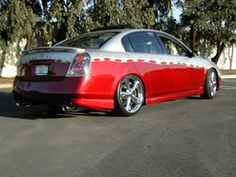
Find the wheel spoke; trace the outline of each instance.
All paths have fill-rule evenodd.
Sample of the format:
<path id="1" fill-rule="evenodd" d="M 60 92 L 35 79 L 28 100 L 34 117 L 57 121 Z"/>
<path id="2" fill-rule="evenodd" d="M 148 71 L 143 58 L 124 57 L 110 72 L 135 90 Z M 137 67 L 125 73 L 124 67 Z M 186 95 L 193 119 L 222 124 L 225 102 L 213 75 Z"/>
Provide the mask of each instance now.
<path id="1" fill-rule="evenodd" d="M 138 105 L 142 103 L 142 102 L 141 98 L 139 98 L 132 94 L 132 96 L 131 97 L 134 102 L 134 103 Z"/>
<path id="2" fill-rule="evenodd" d="M 214 72 L 212 72 L 210 76 L 209 83 L 210 91 L 212 98 L 216 93 L 216 89 L 217 85 L 216 76 Z"/>
<path id="3" fill-rule="evenodd" d="M 121 92 L 120 95 L 122 98 L 125 98 L 129 96 L 131 94 L 128 92 Z"/>
<path id="4" fill-rule="evenodd" d="M 130 90 L 130 84 L 129 79 L 125 79 L 124 82 L 127 90 Z"/>
<path id="5" fill-rule="evenodd" d="M 140 83 L 137 81 L 136 80 L 131 90 L 131 94 L 132 93 L 139 87 Z"/>
<path id="6" fill-rule="evenodd" d="M 211 96 L 214 96 L 216 93 L 216 89 L 212 89 L 211 92 Z"/>
<path id="7" fill-rule="evenodd" d="M 130 111 L 131 105 L 131 96 L 129 96 L 126 103 L 126 107 L 125 107 L 127 111 Z"/>

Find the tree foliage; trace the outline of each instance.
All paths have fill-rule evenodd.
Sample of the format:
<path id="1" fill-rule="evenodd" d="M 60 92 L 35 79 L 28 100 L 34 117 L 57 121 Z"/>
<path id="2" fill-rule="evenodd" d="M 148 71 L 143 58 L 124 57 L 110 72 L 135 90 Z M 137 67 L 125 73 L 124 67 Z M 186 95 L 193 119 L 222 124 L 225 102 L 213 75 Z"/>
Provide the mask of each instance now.
<path id="1" fill-rule="evenodd" d="M 0 69 L 3 64 L 8 47 L 14 42 L 15 42 L 19 43 L 21 39 L 34 30 L 35 23 L 36 21 L 36 17 L 34 13 L 33 8 L 35 5 L 29 0 L 2 0 L 0 3 L 0 47 L 3 51 L 2 58 L 0 61 Z"/>
<path id="2" fill-rule="evenodd" d="M 217 48 L 217 52 L 212 61 L 216 62 L 225 46 L 226 45 L 235 41 L 236 23 L 236 1 L 228 0 L 176 0 L 179 7 L 183 8 L 183 13 L 181 19 L 181 23 L 179 23 L 171 16 L 169 16 L 172 5 L 172 0 L 91 0 L 1 0 L 0 5 L 0 49 L 6 53 L 8 47 L 14 43 L 19 43 L 23 38 L 27 38 L 27 44 L 26 48 L 53 44 L 69 37 L 75 36 L 81 33 L 88 32 L 94 28 L 125 24 L 129 24 L 136 28 L 156 28 L 171 33 L 185 41 L 193 41 L 189 44 L 193 48 L 200 49 L 200 45 L 204 48 Z M 4 61 L 2 58 L 0 63 Z M 188 36 L 189 33 L 193 35 Z"/>
<path id="3" fill-rule="evenodd" d="M 126 0 L 95 0 L 97 1 L 92 1 L 94 2 L 94 6 L 93 6 L 89 9 L 89 13 L 92 18 L 92 20 L 96 25 L 101 27 L 105 26 L 110 26 L 122 24 L 129 24 L 133 26 L 134 27 L 139 28 L 150 27 L 155 24 L 155 18 L 153 10 L 153 8 L 149 6 L 149 4 L 147 0 L 132 0 L 134 1 Z"/>
<path id="4" fill-rule="evenodd" d="M 155 15 L 157 20 L 159 20 L 163 18 L 164 17 L 168 16 L 169 12 L 172 8 L 172 0 L 148 0 L 149 6 L 153 8 L 154 10 Z"/>
<path id="5" fill-rule="evenodd" d="M 10 43 L 14 42 L 18 39 L 20 38 L 28 32 L 32 32 L 33 28 L 35 24 L 35 16 L 33 10 L 30 6 L 31 6 L 30 1 L 24 0 L 17 0 L 11 1 L 3 0 L 2 2 L 1 0 L 0 10 L 1 14 L 0 15 L 0 24 L 1 22 L 0 28 L 1 40 L 4 44 L 1 45 L 7 45 Z"/>
<path id="6" fill-rule="evenodd" d="M 27 36 L 29 38 L 27 43 L 31 43 L 33 47 L 40 45 L 53 44 L 69 37 L 77 35 L 83 32 L 87 32 L 94 28 L 113 25 L 124 24 L 130 24 L 137 28 L 146 27 L 151 27 L 155 22 L 154 9 L 149 4 L 148 0 L 135 0 L 131 1 L 127 0 L 56 0 L 2 0 L 0 3 L 0 20 L 1 24 L 0 29 L 1 34 L 0 39 L 0 44 L 1 48 L 5 47 L 12 43 L 17 41 Z"/>
<path id="7" fill-rule="evenodd" d="M 222 52 L 226 45 L 235 42 L 236 36 L 236 1 L 228 0 L 188 0 L 182 1 L 178 1 L 178 5 L 183 8 L 182 21 L 182 26 L 189 26 L 191 30 L 191 34 L 192 48 L 199 45 L 208 44 L 204 47 L 216 48 L 216 53 L 212 60 L 213 62 L 217 63 Z"/>
<path id="8" fill-rule="evenodd" d="M 27 38 L 27 44 L 26 48 L 39 46 L 40 45 L 50 45 L 65 39 L 65 38 L 74 36 L 84 32 L 87 32 L 94 28 L 122 24 L 130 24 L 137 28 L 150 27 L 155 24 L 155 17 L 153 9 L 149 5 L 148 0 L 135 0 L 131 1 L 127 0 L 13 0 L 2 0 L 0 3 L 0 48 L 5 55 L 7 48 L 14 43 L 21 41 L 23 38 Z M 4 54 L 2 58 L 0 60 L 2 64 L 4 61 Z"/>

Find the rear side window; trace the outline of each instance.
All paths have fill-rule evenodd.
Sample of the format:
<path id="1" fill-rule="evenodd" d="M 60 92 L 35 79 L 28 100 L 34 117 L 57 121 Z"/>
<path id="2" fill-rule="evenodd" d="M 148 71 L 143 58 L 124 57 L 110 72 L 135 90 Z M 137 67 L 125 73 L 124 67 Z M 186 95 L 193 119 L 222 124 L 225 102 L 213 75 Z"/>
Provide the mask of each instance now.
<path id="1" fill-rule="evenodd" d="M 128 35 L 124 38 L 123 38 L 122 42 L 124 47 L 127 52 L 135 52 L 142 53 L 157 54 L 161 54 L 165 53 L 163 52 L 161 47 L 157 40 L 157 39 L 154 33 L 150 32 L 137 32 Z"/>
<path id="2" fill-rule="evenodd" d="M 131 43 L 128 38 L 129 37 L 124 37 L 126 38 L 123 38 L 122 42 L 124 47 L 127 52 L 134 52 L 134 49 Z"/>
<path id="3" fill-rule="evenodd" d="M 82 35 L 81 36 L 69 39 L 55 45 L 56 46 L 74 47 L 88 49 L 98 49 L 110 39 L 119 33 L 113 32 L 96 32 L 98 33 L 93 33 Z"/>
<path id="4" fill-rule="evenodd" d="M 160 38 L 162 41 L 166 49 L 168 54 L 170 55 L 181 56 L 188 56 L 189 54 L 190 53 L 175 42 L 165 37 L 160 36 Z"/>

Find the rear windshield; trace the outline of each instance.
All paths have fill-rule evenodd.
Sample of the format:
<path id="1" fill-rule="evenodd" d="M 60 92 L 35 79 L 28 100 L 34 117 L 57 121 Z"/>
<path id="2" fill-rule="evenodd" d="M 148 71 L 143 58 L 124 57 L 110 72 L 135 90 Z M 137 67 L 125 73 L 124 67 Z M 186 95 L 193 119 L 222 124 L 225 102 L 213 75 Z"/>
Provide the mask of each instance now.
<path id="1" fill-rule="evenodd" d="M 119 32 L 96 32 L 98 33 L 93 33 L 87 34 L 72 38 L 69 39 L 59 43 L 54 46 L 74 47 L 86 49 L 98 49 L 110 39 L 115 36 Z"/>

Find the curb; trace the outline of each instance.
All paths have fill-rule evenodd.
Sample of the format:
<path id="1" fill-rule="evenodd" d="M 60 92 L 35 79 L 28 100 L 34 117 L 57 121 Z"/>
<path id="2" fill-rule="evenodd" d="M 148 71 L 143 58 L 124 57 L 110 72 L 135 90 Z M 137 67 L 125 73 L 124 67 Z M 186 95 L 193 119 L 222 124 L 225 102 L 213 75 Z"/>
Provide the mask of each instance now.
<path id="1" fill-rule="evenodd" d="M 221 78 L 224 79 L 232 79 L 236 78 L 236 75 L 221 75 Z"/>
<path id="2" fill-rule="evenodd" d="M 0 89 L 12 88 L 13 84 L 12 86 L 12 83 L 8 83 L 10 84 L 0 84 Z M 221 78 L 224 79 L 236 79 L 236 75 L 222 75 Z"/>
<path id="3" fill-rule="evenodd" d="M 14 86 L 11 84 L 1 84 L 0 87 L 0 89 L 11 88 Z"/>

